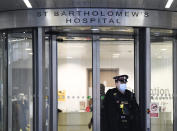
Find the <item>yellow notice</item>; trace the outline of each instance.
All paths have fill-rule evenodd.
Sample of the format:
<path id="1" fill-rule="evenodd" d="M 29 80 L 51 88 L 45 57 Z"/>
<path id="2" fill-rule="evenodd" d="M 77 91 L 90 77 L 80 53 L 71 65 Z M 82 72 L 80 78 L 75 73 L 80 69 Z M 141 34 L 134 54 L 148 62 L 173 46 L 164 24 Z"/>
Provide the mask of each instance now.
<path id="1" fill-rule="evenodd" d="M 58 92 L 58 101 L 65 101 L 66 95 L 66 91 L 65 90 L 61 90 L 59 91 Z"/>

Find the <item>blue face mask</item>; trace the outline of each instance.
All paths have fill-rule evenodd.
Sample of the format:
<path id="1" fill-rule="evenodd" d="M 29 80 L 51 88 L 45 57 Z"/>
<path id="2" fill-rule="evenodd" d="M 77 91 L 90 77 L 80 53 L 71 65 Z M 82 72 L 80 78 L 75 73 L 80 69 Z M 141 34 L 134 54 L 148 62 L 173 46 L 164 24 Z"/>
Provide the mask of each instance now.
<path id="1" fill-rule="evenodd" d="M 124 93 L 127 87 L 127 85 L 125 84 L 120 84 L 120 87 L 118 89 L 122 92 Z"/>

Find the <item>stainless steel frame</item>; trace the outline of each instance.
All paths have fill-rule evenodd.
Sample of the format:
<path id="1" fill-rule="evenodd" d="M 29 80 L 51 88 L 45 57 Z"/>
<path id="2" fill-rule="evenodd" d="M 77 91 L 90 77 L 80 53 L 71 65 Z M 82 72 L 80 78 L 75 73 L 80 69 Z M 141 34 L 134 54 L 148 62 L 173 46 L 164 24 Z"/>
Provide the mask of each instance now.
<path id="1" fill-rule="evenodd" d="M 142 122 L 142 131 L 150 131 L 150 115 L 146 112 L 149 108 L 150 104 L 150 98 L 151 76 L 151 55 L 150 48 L 151 50 L 150 35 L 150 28 L 140 28 L 136 30 L 135 45 L 135 92 L 140 105 Z M 43 111 L 42 113 L 43 107 L 43 83 L 44 59 L 44 39 L 45 37 L 44 32 L 44 28 L 40 27 L 35 31 L 33 39 L 34 39 L 33 45 L 34 47 L 34 66 L 35 98 L 34 96 L 35 102 L 35 114 L 34 121 L 35 125 L 34 130 L 37 131 L 43 131 Z M 100 43 L 99 39 L 100 37 L 98 33 L 94 33 L 92 41 L 92 55 L 93 61 L 92 65 L 93 71 L 93 110 L 93 131 L 100 131 Z M 50 130 L 57 131 L 58 124 L 57 119 L 57 48 L 56 35 L 51 35 L 50 48 L 50 97 L 51 95 L 50 102 L 51 106 L 50 111 Z M 177 80 L 176 82 L 177 74 L 177 62 L 176 58 L 177 54 L 177 49 L 176 40 L 174 40 L 173 49 L 173 70 L 174 84 L 173 82 L 174 92 L 174 131 L 177 131 L 177 99 L 176 101 L 177 93 Z M 8 85 L 8 97 L 11 98 L 12 92 L 11 85 Z M 11 127 L 12 123 L 10 116 L 8 119 L 8 130 L 11 131 Z M 12 112 L 12 106 L 9 100 L 8 105 L 8 113 Z M 10 82 L 10 76 L 8 80 Z M 10 73 L 10 70 L 7 71 Z"/>
<path id="2" fill-rule="evenodd" d="M 93 35 L 92 44 L 92 59 L 93 63 L 92 64 L 93 72 L 92 76 L 93 80 L 93 131 L 100 131 L 100 45 L 99 36 L 95 35 Z"/>
<path id="3" fill-rule="evenodd" d="M 134 90 L 135 94 L 137 103 L 139 104 L 139 30 L 137 29 L 135 29 L 135 33 L 134 44 L 134 79 L 135 77 L 134 81 L 135 79 Z"/>
<path id="4" fill-rule="evenodd" d="M 12 129 L 12 74 L 11 76 L 12 72 L 12 68 L 9 66 L 12 66 L 7 63 L 7 68 L 8 72 L 7 76 L 8 80 L 7 79 L 8 84 L 7 82 L 8 88 L 7 86 L 8 96 L 8 131 L 11 131 Z M 7 56 L 7 61 L 9 61 L 9 57 L 8 52 L 9 52 L 8 47 L 8 41 L 6 41 L 7 43 L 6 42 L 7 46 L 7 51 L 8 49 L 7 54 L 8 58 Z M 8 40 L 8 36 L 7 34 L 7 38 Z"/>
<path id="5" fill-rule="evenodd" d="M 44 45 L 44 37 L 45 39 L 44 33 L 44 29 L 39 27 L 36 31 L 36 33 L 35 33 L 37 36 L 36 40 L 34 44 L 34 73 L 35 91 L 35 123 L 35 130 L 38 131 L 43 131 L 43 93 L 44 89 L 43 82 L 43 75 L 44 67 L 45 65 L 43 60 L 44 56 L 44 49 L 42 48 L 46 47 Z"/>
<path id="6" fill-rule="evenodd" d="M 4 97 L 2 98 L 6 99 L 2 101 L 4 101 L 3 107 L 4 105 L 4 115 L 5 119 L 4 117 L 4 122 L 7 123 L 6 125 L 3 125 L 3 129 L 6 131 L 8 130 L 8 45 L 7 46 L 8 40 L 8 36 L 6 32 L 5 34 L 5 38 L 3 48 L 4 49 L 3 54 L 3 63 L 4 61 L 3 66 L 4 66 L 3 75 L 3 79 L 4 77 L 3 86 L 4 90 L 3 91 Z"/>
<path id="7" fill-rule="evenodd" d="M 139 30 L 139 55 L 137 59 L 139 60 L 139 95 L 139 101 L 140 107 L 141 119 L 142 131 L 150 131 L 150 114 L 146 112 L 151 108 L 149 108 L 150 104 L 150 98 L 151 80 L 151 51 L 150 34 L 150 28 L 142 28 L 140 29 Z"/>
<path id="8" fill-rule="evenodd" d="M 39 27 L 60 26 L 113 26 L 122 26 L 143 27 L 147 27 L 166 28 L 170 28 L 177 29 L 177 12 L 163 11 L 151 10 L 129 9 L 121 9 L 101 8 L 70 8 L 66 9 L 41 9 L 25 10 L 21 10 L 4 12 L 0 12 L 0 29 L 20 28 L 29 27 Z"/>
<path id="9" fill-rule="evenodd" d="M 37 42 L 38 34 L 37 29 L 34 29 L 32 33 L 33 41 L 32 39 L 33 45 L 32 49 L 33 51 L 33 55 L 34 53 L 33 58 L 33 87 L 35 87 L 37 86 L 36 80 L 37 76 L 37 71 L 36 73 L 37 68 L 36 64 L 37 60 L 36 50 L 37 44 L 38 40 Z M 33 90 L 33 103 L 34 101 L 33 106 L 33 112 L 34 110 L 33 117 L 33 130 L 35 131 L 37 128 L 37 99 L 36 101 L 37 95 L 37 89 L 35 88 Z"/>
<path id="10" fill-rule="evenodd" d="M 145 35 L 146 33 L 146 40 L 145 38 L 146 42 L 146 46 L 145 44 L 146 48 L 145 46 L 146 49 L 145 54 L 146 52 L 146 56 L 145 58 L 146 62 L 145 66 L 146 66 L 145 72 L 146 70 L 146 75 L 144 76 L 146 80 L 146 89 L 145 87 L 146 91 L 146 95 L 145 93 L 146 101 L 146 109 L 150 109 L 150 103 L 151 99 L 150 95 L 151 96 L 150 92 L 151 88 L 151 49 L 150 34 L 150 28 L 146 28 Z M 151 130 L 150 115 L 148 112 L 146 115 L 146 130 L 149 131 Z"/>
<path id="11" fill-rule="evenodd" d="M 140 104 L 143 131 L 150 131 L 150 116 L 146 112 L 150 105 L 151 70 L 150 45 L 150 28 L 143 28 L 145 27 L 166 28 L 173 29 L 177 29 L 177 12 L 161 11 L 150 10 L 128 9 L 85 8 L 73 8 L 71 9 L 47 9 L 25 10 L 12 11 L 4 12 L 0 12 L 0 29 L 7 29 L 29 27 L 38 27 L 34 38 L 35 40 L 33 44 L 34 46 L 34 76 L 35 94 L 34 99 L 36 103 L 34 107 L 35 112 L 34 119 L 34 130 L 39 131 L 43 131 L 43 89 L 43 83 L 44 59 L 44 31 L 43 27 L 54 26 L 88 26 L 92 27 L 107 26 L 122 26 L 143 27 L 137 32 L 137 36 L 135 40 L 135 92 Z M 93 44 L 92 42 L 93 53 L 93 106 L 95 110 L 93 110 L 93 131 L 100 131 L 100 55 L 100 51 L 99 34 L 93 34 Z M 51 94 L 50 102 L 51 106 L 50 113 L 50 130 L 57 131 L 57 93 L 57 51 L 56 36 L 52 35 L 50 47 L 50 75 L 51 79 L 50 84 Z M 173 63 L 173 75 L 174 79 L 173 84 L 174 92 L 174 131 L 177 131 L 177 99 L 176 101 L 177 93 L 177 80 L 176 82 L 177 74 L 177 60 L 175 59 L 177 55 L 177 50 L 176 39 L 173 45 Z M 8 115 L 8 130 L 11 131 L 12 129 L 12 105 L 11 101 L 12 93 L 12 85 L 9 84 L 11 80 L 10 75 L 11 70 L 8 70 Z"/>
<path id="12" fill-rule="evenodd" d="M 175 39 L 173 41 L 173 112 L 174 110 L 173 115 L 173 120 L 174 118 L 173 125 L 173 130 L 176 131 L 177 131 L 177 58 L 176 60 L 177 54 L 177 37 L 175 37 Z"/>
<path id="13" fill-rule="evenodd" d="M 58 81 L 57 83 L 58 79 L 57 78 L 58 74 L 57 71 L 58 65 L 57 61 L 58 62 L 57 50 L 57 46 L 56 35 L 52 35 L 50 36 L 49 51 L 50 49 L 49 54 L 50 61 L 49 59 L 50 65 L 49 63 L 50 72 L 49 70 L 50 78 L 50 97 L 51 95 L 50 102 L 50 125 L 49 127 L 51 131 L 58 131 L 58 119 L 57 106 L 58 98 L 57 100 L 58 85 L 57 87 Z"/>

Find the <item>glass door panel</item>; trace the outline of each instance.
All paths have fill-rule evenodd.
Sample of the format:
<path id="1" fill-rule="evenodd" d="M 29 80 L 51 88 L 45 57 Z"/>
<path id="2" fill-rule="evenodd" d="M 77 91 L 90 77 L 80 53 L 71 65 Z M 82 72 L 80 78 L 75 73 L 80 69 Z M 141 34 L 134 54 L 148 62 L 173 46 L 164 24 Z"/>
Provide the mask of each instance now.
<path id="1" fill-rule="evenodd" d="M 151 32 L 151 102 L 150 106 L 151 110 L 151 130 L 154 131 L 173 131 L 173 45 L 172 30 L 158 30 L 152 29 Z"/>
<path id="2" fill-rule="evenodd" d="M 134 92 L 134 39 L 130 34 L 129 36 L 125 35 L 126 33 L 124 32 L 125 34 L 121 35 L 117 34 L 117 37 L 113 36 L 105 37 L 100 36 L 100 87 L 100 107 L 101 111 L 100 118 L 101 127 L 101 131 L 106 128 L 108 130 L 119 130 L 122 128 L 118 126 L 121 122 L 118 117 L 117 113 L 119 112 L 116 104 L 111 105 L 111 103 L 114 103 L 114 101 L 111 97 L 116 94 L 109 94 L 114 91 L 113 90 L 115 91 L 116 87 L 115 81 L 113 77 L 121 75 L 128 75 L 127 90 Z M 108 90 L 112 91 L 107 94 Z M 120 98 L 119 101 L 121 101 Z M 106 99 L 105 101 L 103 100 Z"/>
<path id="3" fill-rule="evenodd" d="M 31 31 L 27 30 L 29 31 L 24 31 L 9 33 L 8 36 L 8 122 L 9 126 L 8 127 L 8 131 L 27 131 L 25 130 L 32 131 L 33 129 L 33 54 L 32 39 L 32 35 Z"/>
<path id="4" fill-rule="evenodd" d="M 92 130 L 92 42 L 90 37 L 83 37 L 77 36 L 79 37 L 66 36 L 68 37 L 57 37 L 58 41 L 58 112 L 59 110 L 58 129 L 60 131 L 87 131 Z M 91 127 L 89 129 L 88 124 L 91 123 Z"/>
<path id="5" fill-rule="evenodd" d="M 128 38 L 110 38 L 101 38 L 100 43 L 100 83 L 104 84 L 105 86 L 105 93 L 108 92 L 106 91 L 115 87 L 115 82 L 113 78 L 114 76 L 118 75 L 122 75 L 127 74 L 129 77 L 127 85 L 127 87 L 130 91 L 134 92 L 134 39 L 132 38 L 126 39 Z"/>

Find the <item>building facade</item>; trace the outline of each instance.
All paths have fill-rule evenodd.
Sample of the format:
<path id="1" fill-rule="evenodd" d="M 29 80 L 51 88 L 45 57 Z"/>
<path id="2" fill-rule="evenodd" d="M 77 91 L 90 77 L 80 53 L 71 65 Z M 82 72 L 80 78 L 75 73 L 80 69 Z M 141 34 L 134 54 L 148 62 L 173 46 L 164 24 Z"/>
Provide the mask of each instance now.
<path id="1" fill-rule="evenodd" d="M 177 36 L 176 32 L 177 26 L 177 12 L 173 11 L 142 9 L 113 8 L 109 7 L 105 8 L 71 7 L 73 8 L 45 8 L 13 10 L 0 12 L 0 104 L 0 131 L 67 131 L 87 131 L 91 130 L 96 131 L 100 131 L 100 91 L 100 83 L 104 84 L 107 90 L 115 87 L 113 76 L 123 74 L 129 75 L 128 85 L 128 89 L 135 93 L 140 107 L 140 111 L 143 130 L 162 131 L 177 131 L 177 101 L 176 97 L 177 93 Z M 88 125 L 93 115 L 93 126 L 89 130 Z M 154 110 L 154 106 L 158 107 Z"/>

